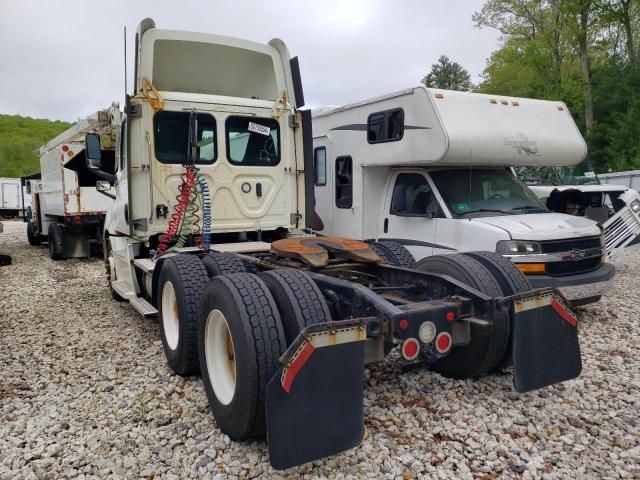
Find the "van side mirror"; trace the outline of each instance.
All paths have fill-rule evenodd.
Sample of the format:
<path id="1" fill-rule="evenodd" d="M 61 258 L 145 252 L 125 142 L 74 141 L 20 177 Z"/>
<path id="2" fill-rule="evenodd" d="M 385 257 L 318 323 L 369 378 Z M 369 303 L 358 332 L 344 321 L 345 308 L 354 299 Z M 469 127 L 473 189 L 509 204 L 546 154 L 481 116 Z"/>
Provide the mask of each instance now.
<path id="1" fill-rule="evenodd" d="M 101 150 L 100 135 L 93 133 L 88 133 L 85 137 L 85 147 L 86 165 L 89 170 L 100 170 L 101 166 Z"/>

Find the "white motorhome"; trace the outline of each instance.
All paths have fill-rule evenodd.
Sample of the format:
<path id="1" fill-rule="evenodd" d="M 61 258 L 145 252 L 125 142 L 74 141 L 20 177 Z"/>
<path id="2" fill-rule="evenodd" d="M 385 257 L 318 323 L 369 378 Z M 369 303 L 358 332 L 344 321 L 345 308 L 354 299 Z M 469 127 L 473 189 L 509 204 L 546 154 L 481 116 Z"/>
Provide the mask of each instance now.
<path id="1" fill-rule="evenodd" d="M 87 168 L 85 150 L 85 135 L 90 132 L 101 135 L 105 172 L 114 172 L 115 136 L 111 126 L 118 123 L 121 115 L 118 104 L 113 103 L 110 108 L 99 111 L 88 117 L 84 118 L 40 148 L 40 179 L 28 180 L 28 189 L 32 196 L 27 227 L 27 237 L 30 245 L 35 246 L 47 241 L 51 258 L 55 260 L 76 257 L 88 257 L 97 252 L 102 242 L 102 233 L 106 212 L 113 202 L 113 193 L 96 191 L 96 184 L 101 178 Z"/>
<path id="2" fill-rule="evenodd" d="M 313 120 L 317 233 L 329 235 L 342 235 L 365 240 L 392 239 L 405 245 L 418 260 L 432 255 L 477 250 L 495 251 L 514 261 L 534 287 L 550 286 L 558 288 L 576 305 L 596 301 L 612 286 L 615 268 L 606 262 L 602 231 L 596 222 L 585 218 L 551 212 L 512 172 L 511 167 L 526 165 L 577 165 L 586 157 L 586 145 L 564 103 L 416 87 L 347 106 L 320 111 Z"/>
<path id="3" fill-rule="evenodd" d="M 532 166 L 515 168 L 516 174 L 545 204 L 551 211 L 586 217 L 598 222 L 603 226 L 607 253 L 611 255 L 615 250 L 626 246 L 633 242 L 640 233 L 640 194 L 633 188 L 617 184 L 603 184 L 593 170 L 587 158 L 576 166 Z"/>

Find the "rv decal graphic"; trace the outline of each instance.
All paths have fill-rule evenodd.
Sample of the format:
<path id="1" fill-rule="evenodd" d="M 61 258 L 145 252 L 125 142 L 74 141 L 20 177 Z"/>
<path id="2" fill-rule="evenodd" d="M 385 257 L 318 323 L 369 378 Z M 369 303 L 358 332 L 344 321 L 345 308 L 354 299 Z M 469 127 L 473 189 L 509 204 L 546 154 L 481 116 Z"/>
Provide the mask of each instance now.
<path id="1" fill-rule="evenodd" d="M 368 124 L 348 124 L 332 128 L 331 130 L 341 130 L 362 131 L 368 131 Z M 431 127 L 421 126 L 405 125 L 404 128 L 405 130 L 420 129 L 431 129 Z"/>
<path id="2" fill-rule="evenodd" d="M 526 135 L 519 133 L 512 137 L 504 137 L 504 145 L 513 147 L 520 155 L 524 154 L 528 156 L 538 156 L 538 150 L 537 141 L 529 140 Z"/>

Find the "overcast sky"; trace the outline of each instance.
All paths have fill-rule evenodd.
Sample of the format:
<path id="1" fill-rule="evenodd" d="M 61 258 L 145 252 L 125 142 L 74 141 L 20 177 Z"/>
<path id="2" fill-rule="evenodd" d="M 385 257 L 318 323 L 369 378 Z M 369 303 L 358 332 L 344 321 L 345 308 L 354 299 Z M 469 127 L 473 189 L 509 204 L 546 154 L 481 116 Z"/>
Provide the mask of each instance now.
<path id="1" fill-rule="evenodd" d="M 306 103 L 313 106 L 344 104 L 416 85 L 442 53 L 466 67 L 476 82 L 488 56 L 499 46 L 498 33 L 493 30 L 474 28 L 471 15 L 482 7 L 483 0 L 270 0 L 173 0 L 0 0 L 0 113 L 73 121 L 123 99 L 123 25 L 127 27 L 128 42 L 129 76 L 133 73 L 132 54 L 133 38 L 138 22 L 145 17 L 152 17 L 159 28 L 200 31 L 244 38 L 264 43 L 275 37 L 283 38 L 293 56 L 299 55 Z"/>

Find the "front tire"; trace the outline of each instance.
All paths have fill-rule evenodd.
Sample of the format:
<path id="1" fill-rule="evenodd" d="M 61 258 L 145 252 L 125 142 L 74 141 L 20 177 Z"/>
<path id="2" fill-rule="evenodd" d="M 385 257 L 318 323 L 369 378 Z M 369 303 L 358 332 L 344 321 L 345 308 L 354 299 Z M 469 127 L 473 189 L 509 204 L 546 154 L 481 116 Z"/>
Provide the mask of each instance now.
<path id="1" fill-rule="evenodd" d="M 64 258 L 64 229 L 62 225 L 55 223 L 49 226 L 48 231 L 48 243 L 50 258 L 53 260 L 60 260 Z"/>
<path id="2" fill-rule="evenodd" d="M 211 409 L 221 430 L 233 440 L 241 441 L 264 433 L 266 428 L 266 386 L 278 369 L 279 358 L 286 349 L 286 340 L 276 304 L 265 283 L 255 275 L 246 272 L 213 277 L 203 292 L 200 307 L 200 333 L 198 339 L 200 365 L 204 386 Z"/>
<path id="3" fill-rule="evenodd" d="M 198 346 L 199 315 L 198 311 L 201 295 L 208 281 L 206 270 L 199 258 L 189 255 L 177 255 L 165 260 L 162 264 L 158 284 L 158 305 L 161 335 L 165 354 L 170 367 L 179 375 L 186 376 L 199 373 Z"/>
<path id="4" fill-rule="evenodd" d="M 401 244 L 397 242 L 381 240 L 381 241 L 372 242 L 369 244 L 371 249 L 383 259 L 395 266 L 410 268 L 415 268 L 416 263 L 415 259 L 408 249 Z"/>
<path id="5" fill-rule="evenodd" d="M 32 220 L 29 220 L 27 224 L 27 235 L 28 243 L 32 246 L 37 246 L 41 244 L 42 240 L 41 236 L 35 231 L 35 227 Z"/>

